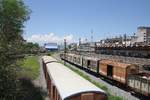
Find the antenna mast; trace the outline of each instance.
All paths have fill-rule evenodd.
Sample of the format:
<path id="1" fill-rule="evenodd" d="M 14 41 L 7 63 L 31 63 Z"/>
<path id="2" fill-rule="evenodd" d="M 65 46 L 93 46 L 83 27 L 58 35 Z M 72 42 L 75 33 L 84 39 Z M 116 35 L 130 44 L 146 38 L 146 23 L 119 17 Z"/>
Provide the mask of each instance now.
<path id="1" fill-rule="evenodd" d="M 91 31 L 91 42 L 93 42 L 93 28 Z"/>

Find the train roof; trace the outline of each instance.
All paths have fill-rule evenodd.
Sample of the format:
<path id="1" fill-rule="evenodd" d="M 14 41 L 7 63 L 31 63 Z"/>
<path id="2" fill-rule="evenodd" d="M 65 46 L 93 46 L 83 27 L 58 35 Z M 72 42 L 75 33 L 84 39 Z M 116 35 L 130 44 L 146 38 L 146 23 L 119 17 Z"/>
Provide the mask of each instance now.
<path id="1" fill-rule="evenodd" d="M 57 60 L 50 56 L 43 56 L 42 59 L 45 63 L 52 62 L 56 62 Z"/>
<path id="2" fill-rule="evenodd" d="M 67 55 L 74 56 L 76 54 L 70 53 L 66 53 Z"/>
<path id="3" fill-rule="evenodd" d="M 109 60 L 103 59 L 105 60 L 101 60 L 100 63 L 106 64 L 119 67 L 124 68 L 126 68 L 130 66 L 133 66 L 133 64 L 130 64 L 116 61 L 110 60 Z M 135 65 L 134 64 L 134 66 L 135 66 Z"/>
<path id="4" fill-rule="evenodd" d="M 148 80 L 150 83 L 150 73 L 142 72 L 143 73 L 132 74 L 134 77 L 136 75 L 137 76 L 144 79 Z"/>
<path id="5" fill-rule="evenodd" d="M 91 57 L 87 56 L 83 56 L 84 59 L 94 60 L 98 61 L 96 60 L 100 60 L 100 58 Z"/>
<path id="6" fill-rule="evenodd" d="M 62 64 L 55 62 L 51 62 L 53 63 L 48 63 L 47 66 L 48 73 L 51 77 L 60 94 L 60 96 L 61 96 L 63 100 L 70 97 L 81 93 L 88 92 L 94 92 L 104 94 L 106 95 L 106 93 L 102 90 L 91 83 L 80 76 Z"/>

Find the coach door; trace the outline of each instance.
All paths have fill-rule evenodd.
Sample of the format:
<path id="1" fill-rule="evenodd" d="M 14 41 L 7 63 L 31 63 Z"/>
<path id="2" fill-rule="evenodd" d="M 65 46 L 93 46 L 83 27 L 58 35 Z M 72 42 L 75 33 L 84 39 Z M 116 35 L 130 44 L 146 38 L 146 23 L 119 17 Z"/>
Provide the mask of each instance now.
<path id="1" fill-rule="evenodd" d="M 87 68 L 90 68 L 90 60 L 87 60 Z"/>
<path id="2" fill-rule="evenodd" d="M 107 65 L 107 76 L 111 78 L 112 78 L 113 74 L 113 66 L 109 65 Z"/>

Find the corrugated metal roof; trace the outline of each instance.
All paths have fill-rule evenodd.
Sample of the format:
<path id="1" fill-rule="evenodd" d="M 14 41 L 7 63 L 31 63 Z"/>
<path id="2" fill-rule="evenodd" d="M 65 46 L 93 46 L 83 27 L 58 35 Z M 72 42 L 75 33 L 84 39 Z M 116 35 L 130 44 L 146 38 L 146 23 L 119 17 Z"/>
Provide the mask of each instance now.
<path id="1" fill-rule="evenodd" d="M 75 56 L 75 54 L 69 53 L 66 54 L 70 56 Z"/>
<path id="2" fill-rule="evenodd" d="M 97 61 L 101 59 L 94 57 L 83 56 L 83 58 L 89 60 L 93 60 Z"/>
<path id="3" fill-rule="evenodd" d="M 52 77 L 53 81 L 57 88 L 59 92 L 61 97 L 63 98 L 61 99 L 64 99 L 73 95 L 84 92 L 96 92 L 105 94 L 105 92 L 94 85 L 77 74 L 69 69 L 63 65 L 59 63 L 55 62 L 51 62 L 53 63 L 48 63 L 47 65 L 47 69 L 50 76 Z"/>
<path id="4" fill-rule="evenodd" d="M 116 67 L 127 68 L 127 67 L 132 65 L 133 64 L 129 64 L 115 61 L 111 60 L 101 60 L 100 63 L 111 65 Z"/>

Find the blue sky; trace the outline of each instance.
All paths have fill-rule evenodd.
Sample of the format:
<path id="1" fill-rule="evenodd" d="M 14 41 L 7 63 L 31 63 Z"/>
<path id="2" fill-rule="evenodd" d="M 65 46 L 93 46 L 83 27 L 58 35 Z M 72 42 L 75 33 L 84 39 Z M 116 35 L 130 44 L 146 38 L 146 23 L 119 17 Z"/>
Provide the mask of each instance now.
<path id="1" fill-rule="evenodd" d="M 137 31 L 137 27 L 142 25 L 143 26 L 150 26 L 150 0 L 24 0 L 26 5 L 29 6 L 29 7 L 32 11 L 30 18 L 25 24 L 25 32 L 24 36 L 28 41 L 39 42 L 60 42 L 62 41 L 64 36 L 65 36 L 71 40 L 67 40 L 71 42 L 77 41 L 79 37 L 84 38 L 88 38 L 89 41 L 91 36 L 91 34 L 90 33 L 92 29 L 94 33 L 94 41 L 96 41 L 104 38 L 109 37 L 117 36 L 121 34 L 126 34 L 130 35 L 135 32 Z"/>

